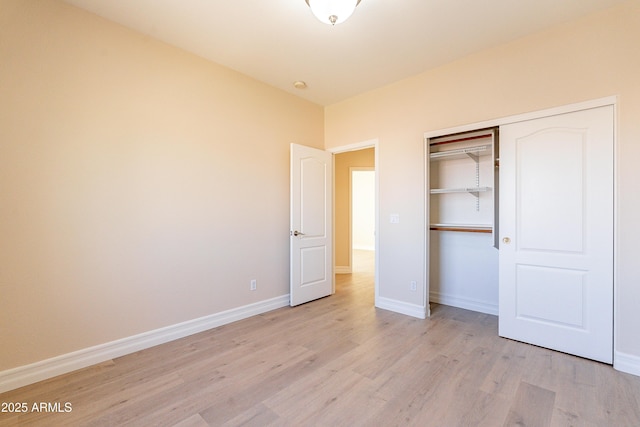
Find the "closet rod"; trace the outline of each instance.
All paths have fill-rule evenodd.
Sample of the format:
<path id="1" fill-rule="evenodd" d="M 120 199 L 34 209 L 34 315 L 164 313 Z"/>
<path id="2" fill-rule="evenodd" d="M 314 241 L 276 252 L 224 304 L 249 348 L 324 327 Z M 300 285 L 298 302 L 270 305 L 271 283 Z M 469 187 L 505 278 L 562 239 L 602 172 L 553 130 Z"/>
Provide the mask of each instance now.
<path id="1" fill-rule="evenodd" d="M 473 140 L 478 139 L 480 139 L 492 136 L 491 132 L 490 134 L 486 134 L 473 136 L 464 138 L 459 138 L 457 139 L 444 141 L 440 142 L 436 142 L 430 143 L 430 146 L 435 146 L 447 144 Z"/>
<path id="2" fill-rule="evenodd" d="M 484 229 L 486 228 L 481 228 L 465 227 L 461 226 L 457 227 L 437 226 L 430 226 L 430 230 L 437 231 L 444 231 L 463 232 L 486 233 L 492 233 L 492 230 L 490 228 Z"/>

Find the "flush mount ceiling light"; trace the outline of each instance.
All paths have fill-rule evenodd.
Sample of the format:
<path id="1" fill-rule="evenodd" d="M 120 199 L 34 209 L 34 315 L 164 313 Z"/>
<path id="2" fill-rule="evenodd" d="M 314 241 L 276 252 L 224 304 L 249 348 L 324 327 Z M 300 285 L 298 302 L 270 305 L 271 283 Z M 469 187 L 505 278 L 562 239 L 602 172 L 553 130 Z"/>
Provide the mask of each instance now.
<path id="1" fill-rule="evenodd" d="M 312 13 L 323 23 L 334 25 L 343 22 L 350 17 L 361 0 L 305 0 L 311 9 Z"/>

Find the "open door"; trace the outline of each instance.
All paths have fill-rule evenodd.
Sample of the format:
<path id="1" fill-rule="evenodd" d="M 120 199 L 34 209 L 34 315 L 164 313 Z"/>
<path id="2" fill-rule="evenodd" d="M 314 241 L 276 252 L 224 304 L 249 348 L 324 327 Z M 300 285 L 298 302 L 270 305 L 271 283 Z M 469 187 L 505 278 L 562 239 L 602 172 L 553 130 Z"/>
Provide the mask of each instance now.
<path id="1" fill-rule="evenodd" d="M 291 186 L 290 195 L 290 305 L 294 306 L 333 294 L 333 267 L 332 216 L 333 186 L 332 153 L 296 144 L 291 144 L 290 181 Z"/>
<path id="2" fill-rule="evenodd" d="M 614 168 L 613 149 L 614 125 L 613 105 L 501 126 L 500 176 L 499 335 L 607 363 L 613 362 L 613 320 Z"/>

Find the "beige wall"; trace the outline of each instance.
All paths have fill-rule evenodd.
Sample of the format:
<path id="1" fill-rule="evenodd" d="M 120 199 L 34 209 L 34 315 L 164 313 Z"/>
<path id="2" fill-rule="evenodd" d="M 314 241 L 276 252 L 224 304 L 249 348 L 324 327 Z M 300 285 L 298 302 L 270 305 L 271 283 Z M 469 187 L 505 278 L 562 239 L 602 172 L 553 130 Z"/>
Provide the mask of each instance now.
<path id="1" fill-rule="evenodd" d="M 374 148 L 369 148 L 360 150 L 352 151 L 336 154 L 334 158 L 335 193 L 334 197 L 335 201 L 335 214 L 334 218 L 335 222 L 335 241 L 334 245 L 335 251 L 335 266 L 352 268 L 350 255 L 351 249 L 351 233 L 350 212 L 351 208 L 350 195 L 350 168 L 355 167 L 369 167 L 373 168 L 375 165 L 375 152 Z"/>
<path id="2" fill-rule="evenodd" d="M 640 231 L 636 224 L 640 214 L 640 170 L 637 166 L 640 155 L 640 56 L 638 48 L 640 37 L 640 2 L 631 1 L 619 6 L 472 56 L 331 106 L 325 109 L 325 147 L 332 148 L 374 138 L 379 140 L 379 177 L 380 217 L 379 292 L 380 296 L 418 305 L 422 304 L 424 294 L 410 292 L 407 285 L 410 280 L 424 281 L 425 246 L 424 241 L 424 183 L 423 132 L 452 127 L 614 95 L 619 95 L 617 147 L 617 217 L 619 226 L 617 236 L 617 282 L 616 351 L 640 358 L 640 269 L 638 244 Z M 400 213 L 400 224 L 390 224 L 387 219 L 390 213 Z"/>
<path id="3" fill-rule="evenodd" d="M 151 330 L 288 294 L 289 146 L 291 142 L 318 147 L 323 145 L 323 108 L 57 1 L 0 0 L 0 343 L 0 371 Z M 257 278 L 258 291 L 249 292 L 249 280 Z"/>

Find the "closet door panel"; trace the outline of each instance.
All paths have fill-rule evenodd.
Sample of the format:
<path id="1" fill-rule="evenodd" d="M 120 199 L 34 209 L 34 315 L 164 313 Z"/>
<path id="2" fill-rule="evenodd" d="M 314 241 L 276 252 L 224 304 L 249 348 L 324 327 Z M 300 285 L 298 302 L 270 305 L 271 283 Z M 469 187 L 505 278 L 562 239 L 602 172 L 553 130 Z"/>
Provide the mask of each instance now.
<path id="1" fill-rule="evenodd" d="M 520 250 L 576 252 L 582 252 L 584 237 L 584 199 L 585 147 L 587 136 L 585 129 L 548 129 L 518 138 L 516 142 L 516 163 L 518 238 L 517 243 Z M 572 218 L 565 222 L 561 217 Z M 554 171 L 562 172 L 557 177 Z"/>
<path id="2" fill-rule="evenodd" d="M 612 363 L 613 351 L 613 134 L 613 106 L 608 106 L 501 126 L 500 178 L 499 335 L 506 337 L 608 363 Z"/>

